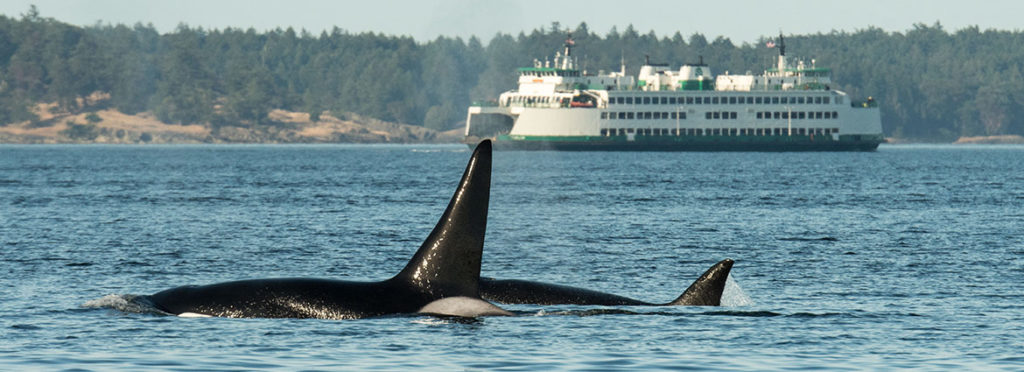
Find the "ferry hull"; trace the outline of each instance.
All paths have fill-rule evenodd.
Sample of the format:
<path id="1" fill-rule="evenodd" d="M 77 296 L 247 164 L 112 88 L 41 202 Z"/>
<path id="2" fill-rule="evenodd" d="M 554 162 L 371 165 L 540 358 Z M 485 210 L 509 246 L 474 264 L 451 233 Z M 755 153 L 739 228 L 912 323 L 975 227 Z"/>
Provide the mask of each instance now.
<path id="1" fill-rule="evenodd" d="M 810 151 L 875 151 L 880 143 L 885 141 L 881 137 L 869 136 L 841 136 L 838 140 L 815 138 L 807 136 L 764 137 L 746 136 L 654 137 L 638 137 L 631 140 L 625 137 L 545 137 L 537 138 L 503 135 L 495 138 L 493 144 L 495 150 L 511 151 L 699 151 L 703 152 L 726 151 L 783 152 Z"/>

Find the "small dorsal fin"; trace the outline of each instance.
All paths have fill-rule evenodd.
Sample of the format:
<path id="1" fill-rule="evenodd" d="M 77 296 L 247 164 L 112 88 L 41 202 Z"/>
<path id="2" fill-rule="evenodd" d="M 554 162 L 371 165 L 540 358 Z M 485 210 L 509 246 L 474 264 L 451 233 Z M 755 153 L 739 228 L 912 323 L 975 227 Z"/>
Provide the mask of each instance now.
<path id="1" fill-rule="evenodd" d="M 457 296 L 478 297 L 478 285 L 488 210 L 492 152 L 490 140 L 484 140 L 477 146 L 470 159 L 459 185 L 439 221 L 419 249 L 405 267 L 394 279 L 405 281 L 421 290 L 433 298 Z"/>
<path id="2" fill-rule="evenodd" d="M 665 305 L 707 306 L 719 306 L 726 282 L 734 262 L 732 259 L 726 259 L 717 263 L 710 268 L 686 289 L 677 299 Z"/>

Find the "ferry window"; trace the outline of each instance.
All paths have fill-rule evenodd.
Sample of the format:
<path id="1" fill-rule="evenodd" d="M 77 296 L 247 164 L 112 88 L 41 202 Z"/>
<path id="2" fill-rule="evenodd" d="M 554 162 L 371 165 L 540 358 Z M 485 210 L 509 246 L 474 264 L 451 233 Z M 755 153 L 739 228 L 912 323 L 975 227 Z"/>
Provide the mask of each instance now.
<path id="1" fill-rule="evenodd" d="M 730 119 L 737 119 L 737 112 L 730 112 Z"/>
<path id="2" fill-rule="evenodd" d="M 779 112 L 774 112 L 773 114 L 773 118 L 776 119 L 781 119 L 781 113 Z"/>
<path id="3" fill-rule="evenodd" d="M 712 113 L 710 112 L 706 112 L 706 119 L 712 119 Z"/>
<path id="4" fill-rule="evenodd" d="M 729 103 L 732 104 L 737 104 L 737 98 L 735 97 L 729 97 Z"/>
<path id="5" fill-rule="evenodd" d="M 830 97 L 823 97 L 823 103 L 825 104 L 829 104 L 830 102 Z"/>
<path id="6" fill-rule="evenodd" d="M 822 102 L 822 97 L 818 96 L 820 97 L 815 97 L 814 103 L 817 104 L 821 104 Z"/>
<path id="7" fill-rule="evenodd" d="M 815 117 L 813 118 L 818 119 L 822 119 L 823 117 L 823 113 L 821 112 L 815 112 L 814 115 Z"/>
<path id="8" fill-rule="evenodd" d="M 686 118 L 686 114 L 687 113 L 683 112 L 678 114 L 681 116 L 678 118 L 682 119 L 686 119 L 687 117 Z"/>
<path id="9" fill-rule="evenodd" d="M 782 115 L 782 119 L 789 119 L 790 117 L 790 113 L 788 112 L 782 112 L 781 115 Z"/>
<path id="10" fill-rule="evenodd" d="M 678 117 L 677 113 L 676 112 L 672 112 L 670 117 L 672 119 L 677 119 Z"/>
<path id="11" fill-rule="evenodd" d="M 756 114 L 756 118 L 759 119 L 763 119 L 763 112 L 757 112 Z"/>
<path id="12" fill-rule="evenodd" d="M 781 97 L 781 103 L 784 104 L 788 104 L 789 102 L 788 97 Z"/>
<path id="13" fill-rule="evenodd" d="M 652 113 L 650 112 L 647 112 L 643 113 L 643 119 L 652 119 Z"/>
<path id="14" fill-rule="evenodd" d="M 762 97 L 755 97 L 754 100 L 755 98 L 755 103 L 758 104 L 762 104 Z"/>
<path id="15" fill-rule="evenodd" d="M 601 136 L 607 136 L 608 134 L 608 130 L 606 129 L 601 129 L 600 132 Z"/>
<path id="16" fill-rule="evenodd" d="M 686 97 L 685 99 L 685 103 L 688 104 L 694 104 L 694 100 L 693 97 Z"/>
<path id="17" fill-rule="evenodd" d="M 804 97 L 797 97 L 797 104 L 805 104 Z"/>
<path id="18" fill-rule="evenodd" d="M 825 112 L 824 115 L 824 119 L 831 119 L 832 117 L 831 112 Z"/>
<path id="19" fill-rule="evenodd" d="M 808 104 L 812 104 L 813 102 L 813 97 L 806 97 L 806 103 Z"/>
<path id="20" fill-rule="evenodd" d="M 721 117 L 721 113 L 719 112 L 713 112 L 713 118 L 716 119 L 720 119 Z"/>
<path id="21" fill-rule="evenodd" d="M 714 104 L 719 104 L 719 97 L 715 96 L 717 97 L 712 97 L 712 99 L 711 103 Z"/>
<path id="22" fill-rule="evenodd" d="M 806 118 L 805 113 L 806 112 L 798 112 L 797 115 L 797 119 L 804 119 Z"/>
<path id="23" fill-rule="evenodd" d="M 703 97 L 703 103 L 706 104 L 711 104 L 711 98 L 709 97 Z M 717 98 L 716 96 L 716 100 L 717 102 Z"/>
<path id="24" fill-rule="evenodd" d="M 607 119 L 608 117 L 608 113 L 606 112 L 602 112 L 600 116 L 601 119 Z"/>
<path id="25" fill-rule="evenodd" d="M 628 112 L 627 115 L 627 119 L 634 119 L 635 117 L 634 118 L 634 113 L 632 112 Z"/>
<path id="26" fill-rule="evenodd" d="M 778 104 L 779 102 L 779 97 L 771 97 L 771 103 L 774 104 Z"/>
<path id="27" fill-rule="evenodd" d="M 653 119 L 661 119 L 661 112 L 654 112 L 653 115 Z"/>
<path id="28" fill-rule="evenodd" d="M 626 119 L 626 113 L 624 112 L 619 112 L 618 115 L 618 119 Z"/>
<path id="29" fill-rule="evenodd" d="M 832 118 L 834 119 L 838 119 L 838 113 L 836 112 L 832 112 Z"/>
<path id="30" fill-rule="evenodd" d="M 746 97 L 746 103 L 749 104 L 753 104 L 754 102 L 754 97 L 748 97 L 750 96 Z"/>
<path id="31" fill-rule="evenodd" d="M 669 97 L 669 104 L 676 105 L 674 104 L 678 104 L 678 98 L 676 97 Z"/>
<path id="32" fill-rule="evenodd" d="M 634 133 L 634 128 L 627 128 L 626 131 L 626 133 Z"/>

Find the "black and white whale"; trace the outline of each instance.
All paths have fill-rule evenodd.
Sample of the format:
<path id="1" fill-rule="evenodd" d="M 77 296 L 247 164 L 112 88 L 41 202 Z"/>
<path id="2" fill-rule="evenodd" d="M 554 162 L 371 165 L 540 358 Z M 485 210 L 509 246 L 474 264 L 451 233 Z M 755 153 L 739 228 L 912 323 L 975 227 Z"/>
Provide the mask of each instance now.
<path id="1" fill-rule="evenodd" d="M 614 306 L 618 305 L 663 306 L 719 306 L 726 282 L 734 262 L 730 259 L 725 259 L 712 266 L 694 282 L 676 299 L 667 303 L 651 303 L 612 294 L 569 286 L 522 280 L 505 280 L 486 278 L 481 278 L 479 289 L 481 297 L 487 300 L 505 304 L 525 304 L 548 305 L 570 304 L 577 305 L 597 305 Z"/>
<path id="2" fill-rule="evenodd" d="M 407 313 L 423 313 L 462 316 L 511 315 L 504 310 L 480 298 L 478 289 L 489 199 L 491 166 L 491 143 L 483 140 L 475 149 L 458 186 L 440 220 L 403 270 L 390 279 L 377 282 L 358 282 L 326 279 L 290 278 L 245 280 L 198 286 L 186 286 L 170 289 L 148 296 L 140 296 L 137 300 L 155 307 L 163 312 L 185 316 L 348 319 Z"/>

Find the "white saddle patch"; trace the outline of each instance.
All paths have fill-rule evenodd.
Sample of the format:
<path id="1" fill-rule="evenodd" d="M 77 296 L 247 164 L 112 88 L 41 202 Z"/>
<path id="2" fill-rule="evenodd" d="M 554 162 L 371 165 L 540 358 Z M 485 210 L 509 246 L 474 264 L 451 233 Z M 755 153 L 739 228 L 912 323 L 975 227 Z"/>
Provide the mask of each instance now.
<path id="1" fill-rule="evenodd" d="M 421 313 L 448 316 L 471 317 L 488 316 L 512 316 L 513 314 L 490 303 L 481 299 L 459 296 L 457 297 L 450 297 L 436 300 L 426 305 L 417 312 Z"/>
<path id="2" fill-rule="evenodd" d="M 209 318 L 214 316 L 204 314 L 189 312 L 185 312 L 177 315 L 178 317 L 187 318 Z"/>

